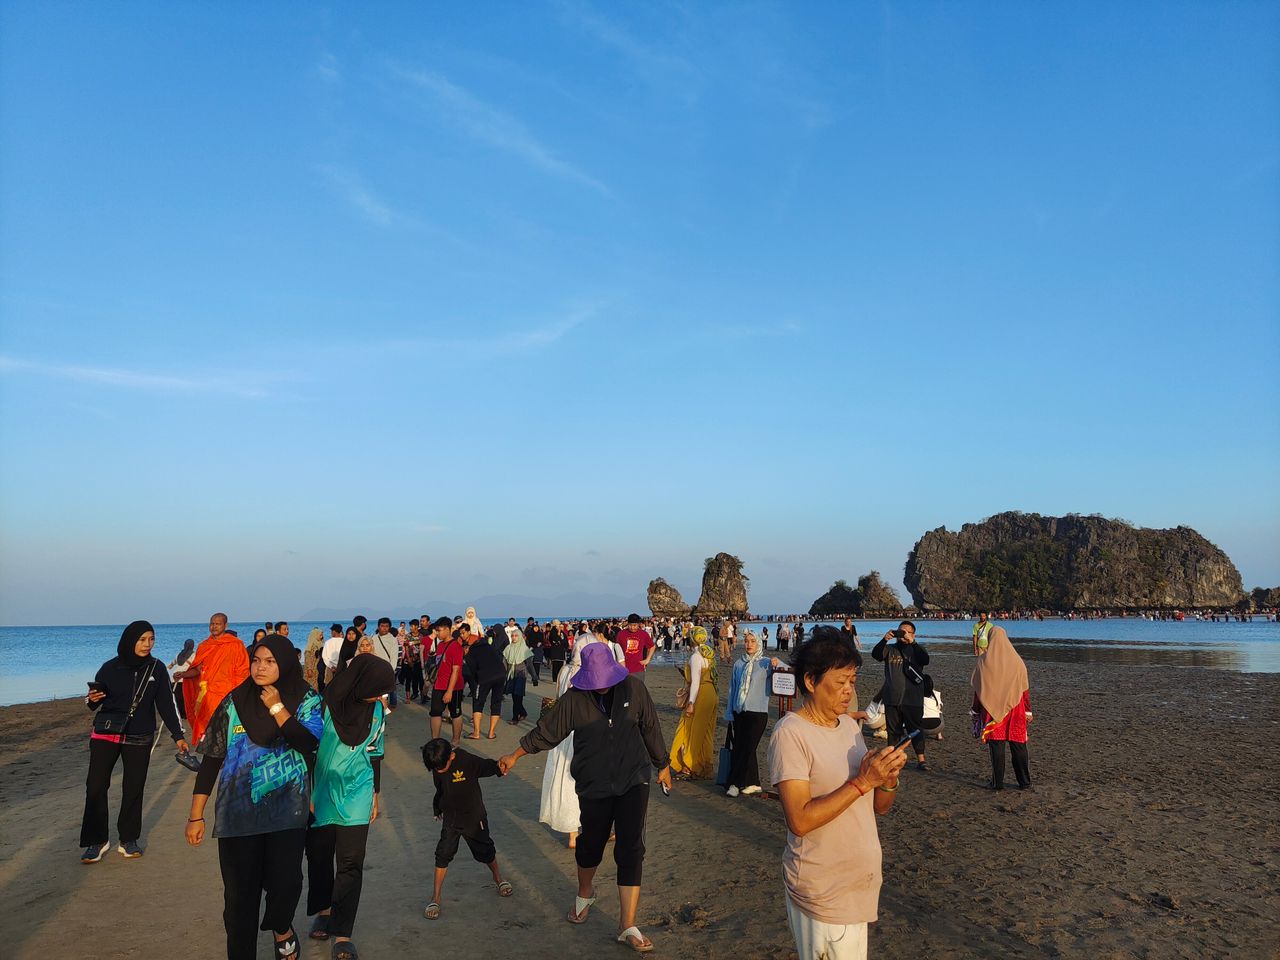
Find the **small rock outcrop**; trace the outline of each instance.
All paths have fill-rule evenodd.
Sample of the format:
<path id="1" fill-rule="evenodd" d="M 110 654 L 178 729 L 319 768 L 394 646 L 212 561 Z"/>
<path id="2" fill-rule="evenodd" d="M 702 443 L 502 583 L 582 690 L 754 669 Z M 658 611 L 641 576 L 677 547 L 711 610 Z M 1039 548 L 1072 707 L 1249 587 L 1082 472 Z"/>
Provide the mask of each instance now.
<path id="1" fill-rule="evenodd" d="M 1257 587 L 1252 590 L 1247 601 L 1247 608 L 1254 611 L 1268 610 L 1280 608 L 1280 587 L 1267 588 Z"/>
<path id="2" fill-rule="evenodd" d="M 701 596 L 693 611 L 699 616 L 722 617 L 738 617 L 748 614 L 747 585 L 749 581 L 743 573 L 743 564 L 740 559 L 727 553 L 721 552 L 705 561 Z"/>
<path id="3" fill-rule="evenodd" d="M 845 580 L 839 578 L 826 593 L 813 602 L 808 615 L 826 617 L 859 616 L 861 602 L 857 591 L 848 585 Z"/>
<path id="4" fill-rule="evenodd" d="M 653 616 L 662 617 L 684 617 L 690 613 L 690 606 L 684 602 L 680 593 L 677 589 L 666 582 L 663 578 L 659 577 L 649 583 L 647 592 L 649 608 Z"/>
<path id="5" fill-rule="evenodd" d="M 812 604 L 808 613 L 812 616 L 835 617 L 842 616 L 901 616 L 903 609 L 900 600 L 894 590 L 883 581 L 878 571 L 873 571 L 859 578 L 857 588 L 852 588 L 843 580 L 837 580 L 830 590 Z"/>
<path id="6" fill-rule="evenodd" d="M 1130 609 L 1211 608 L 1233 607 L 1244 598 L 1240 573 L 1224 552 L 1191 528 L 1155 529 L 1135 527 L 1126 521 L 1071 514 L 1064 517 L 1047 517 L 1032 513 L 1005 512 L 952 533 L 942 527 L 924 534 L 909 554 L 903 579 L 916 606 L 925 611 Z"/>

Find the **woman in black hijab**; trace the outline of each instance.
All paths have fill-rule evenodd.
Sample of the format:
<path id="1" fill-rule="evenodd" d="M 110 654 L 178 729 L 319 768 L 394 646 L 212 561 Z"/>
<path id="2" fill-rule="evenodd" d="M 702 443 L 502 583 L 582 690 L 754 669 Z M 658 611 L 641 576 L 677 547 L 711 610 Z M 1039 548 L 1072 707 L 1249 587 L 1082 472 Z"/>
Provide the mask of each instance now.
<path id="1" fill-rule="evenodd" d="M 90 762 L 86 783 L 86 797 L 80 840 L 83 849 L 81 861 L 86 864 L 99 862 L 109 847 L 107 794 L 116 760 L 123 759 L 123 783 L 121 807 L 118 815 L 119 851 L 126 859 L 142 856 L 140 840 L 143 798 L 158 710 L 179 750 L 185 754 L 188 749 L 171 691 L 169 675 L 162 662 L 151 656 L 155 635 L 151 623 L 141 620 L 129 624 L 122 633 L 115 656 L 100 667 L 86 697 L 86 707 L 96 712 L 89 747 Z"/>
<path id="2" fill-rule="evenodd" d="M 362 887 L 362 873 L 370 824 L 377 818 L 384 735 L 384 705 L 381 698 L 395 688 L 396 680 L 393 666 L 375 654 L 359 654 L 327 685 L 325 695 L 325 719 L 314 771 L 312 798 L 313 817 L 307 834 L 308 884 L 307 914 L 314 917 L 310 937 L 319 940 L 334 938 L 333 960 L 354 960 L 359 956 L 351 939 Z"/>
<path id="3" fill-rule="evenodd" d="M 206 805 L 216 781 L 215 834 L 224 888 L 224 918 L 228 960 L 254 960 L 259 929 L 273 931 L 277 958 L 296 960 L 300 945 L 291 923 L 302 889 L 301 865 L 310 805 L 310 772 L 322 727 L 321 700 L 304 679 L 296 648 L 283 636 L 271 634 L 250 649 L 250 677 L 230 692 L 216 709 L 197 749 L 204 756 L 197 776 L 186 831 L 187 843 L 198 847 L 204 839 Z"/>

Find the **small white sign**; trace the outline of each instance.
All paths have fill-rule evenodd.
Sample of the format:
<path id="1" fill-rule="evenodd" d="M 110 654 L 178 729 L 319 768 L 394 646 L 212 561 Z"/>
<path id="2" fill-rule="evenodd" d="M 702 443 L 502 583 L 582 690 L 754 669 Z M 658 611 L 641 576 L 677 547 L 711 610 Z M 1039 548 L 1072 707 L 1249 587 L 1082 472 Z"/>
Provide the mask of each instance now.
<path id="1" fill-rule="evenodd" d="M 786 672 L 775 672 L 772 677 L 772 693 L 777 696 L 792 697 L 796 695 L 796 689 L 795 674 Z"/>

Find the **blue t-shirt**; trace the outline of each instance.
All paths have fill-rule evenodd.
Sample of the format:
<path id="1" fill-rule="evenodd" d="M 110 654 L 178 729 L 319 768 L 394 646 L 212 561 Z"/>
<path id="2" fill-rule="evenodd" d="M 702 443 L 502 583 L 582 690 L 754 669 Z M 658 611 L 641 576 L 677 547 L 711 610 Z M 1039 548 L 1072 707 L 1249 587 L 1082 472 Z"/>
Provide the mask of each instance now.
<path id="1" fill-rule="evenodd" d="M 352 826 L 369 824 L 371 818 L 374 792 L 374 778 L 372 760 L 383 756 L 385 726 L 381 701 L 375 703 L 369 735 L 361 745 L 353 747 L 343 742 L 338 735 L 328 712 L 324 713 L 323 731 L 318 750 L 313 788 L 314 826 L 338 825 Z"/>
<path id="2" fill-rule="evenodd" d="M 245 732 L 231 696 L 227 696 L 217 710 L 201 743 L 201 752 L 206 756 L 223 758 L 215 804 L 214 837 L 239 837 L 307 827 L 310 803 L 310 777 L 306 757 L 291 747 L 281 735 L 266 746 L 257 745 Z M 323 727 L 321 698 L 310 690 L 299 704 L 294 717 L 318 739 Z"/>

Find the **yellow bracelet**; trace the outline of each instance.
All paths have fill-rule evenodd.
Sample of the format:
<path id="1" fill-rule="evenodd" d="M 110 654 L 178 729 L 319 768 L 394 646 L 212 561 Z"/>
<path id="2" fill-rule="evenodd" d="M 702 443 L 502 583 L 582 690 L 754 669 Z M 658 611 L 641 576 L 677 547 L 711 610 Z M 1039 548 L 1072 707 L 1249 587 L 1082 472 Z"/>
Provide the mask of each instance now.
<path id="1" fill-rule="evenodd" d="M 892 787 L 881 785 L 876 788 L 877 789 L 886 792 L 892 793 L 897 791 L 898 787 L 896 784 Z"/>

